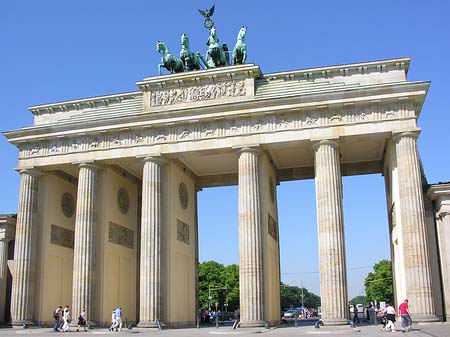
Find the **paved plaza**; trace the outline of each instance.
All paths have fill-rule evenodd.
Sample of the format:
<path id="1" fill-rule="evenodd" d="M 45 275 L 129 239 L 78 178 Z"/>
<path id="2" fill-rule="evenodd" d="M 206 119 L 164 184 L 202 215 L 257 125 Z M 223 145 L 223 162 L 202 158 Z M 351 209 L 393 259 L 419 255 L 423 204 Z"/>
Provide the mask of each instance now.
<path id="1" fill-rule="evenodd" d="M 180 336 L 187 337 L 227 335 L 252 336 L 256 334 L 263 334 L 268 337 L 270 336 L 279 337 L 302 336 L 325 336 L 329 335 L 350 336 L 366 336 L 370 337 L 396 335 L 402 335 L 411 337 L 415 336 L 434 337 L 445 337 L 450 336 L 450 323 L 434 323 L 432 324 L 414 326 L 413 331 L 406 333 L 402 333 L 400 329 L 393 333 L 380 331 L 381 326 L 362 326 L 354 329 L 345 327 L 339 328 L 335 327 L 315 329 L 313 326 L 303 326 L 295 327 L 291 326 L 285 327 L 266 329 L 240 329 L 234 330 L 230 327 L 222 327 L 218 328 L 212 327 L 203 327 L 199 329 L 168 329 L 164 330 L 150 329 L 135 329 L 129 330 L 125 329 L 121 332 L 110 332 L 105 329 L 95 329 L 88 332 L 71 332 L 70 336 L 87 335 L 106 335 L 137 334 L 155 336 Z M 51 328 L 33 328 L 29 329 L 0 329 L 0 336 L 37 335 L 49 335 L 62 334 L 53 332 Z"/>

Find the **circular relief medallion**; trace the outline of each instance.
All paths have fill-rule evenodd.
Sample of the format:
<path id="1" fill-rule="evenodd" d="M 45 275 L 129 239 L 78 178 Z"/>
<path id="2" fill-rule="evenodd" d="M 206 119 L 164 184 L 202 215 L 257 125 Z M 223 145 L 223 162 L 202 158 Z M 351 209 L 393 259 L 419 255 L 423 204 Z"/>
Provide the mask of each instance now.
<path id="1" fill-rule="evenodd" d="M 275 192 L 275 188 L 272 176 L 270 176 L 269 179 L 269 183 L 270 197 L 272 202 L 274 202 Z"/>
<path id="2" fill-rule="evenodd" d="M 64 193 L 61 199 L 61 207 L 63 212 L 65 216 L 69 218 L 73 216 L 75 208 L 75 205 L 73 196 L 69 193 Z"/>
<path id="3" fill-rule="evenodd" d="M 188 191 L 186 186 L 182 181 L 179 186 L 179 198 L 181 206 L 184 209 L 186 209 L 188 205 Z"/>
<path id="4" fill-rule="evenodd" d="M 120 188 L 118 192 L 117 199 L 119 209 L 122 214 L 126 214 L 128 212 L 129 208 L 129 196 L 127 192 L 124 188 Z"/>

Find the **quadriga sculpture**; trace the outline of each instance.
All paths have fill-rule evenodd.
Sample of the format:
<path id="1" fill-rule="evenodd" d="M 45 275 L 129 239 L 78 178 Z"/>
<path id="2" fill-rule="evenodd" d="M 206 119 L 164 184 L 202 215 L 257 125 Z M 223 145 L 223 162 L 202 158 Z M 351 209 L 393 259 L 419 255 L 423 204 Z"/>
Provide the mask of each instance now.
<path id="1" fill-rule="evenodd" d="M 185 71 L 197 70 L 201 69 L 200 60 L 197 54 L 193 53 L 190 49 L 189 44 L 189 39 L 187 35 L 182 33 L 181 38 L 181 42 L 182 48 L 180 52 L 180 58 L 184 67 Z"/>
<path id="2" fill-rule="evenodd" d="M 158 52 L 162 54 L 161 60 L 161 64 L 158 65 L 158 71 L 161 76 L 162 74 L 161 68 L 163 67 L 165 68 L 172 73 L 176 73 L 183 72 L 184 70 L 182 62 L 177 58 L 171 54 L 166 44 L 162 41 L 157 41 L 156 48 Z"/>
<path id="3" fill-rule="evenodd" d="M 245 39 L 247 28 L 246 26 L 242 26 L 239 32 L 237 37 L 237 41 L 233 50 L 232 59 L 233 65 L 239 64 L 243 64 L 246 62 L 247 54 Z"/>

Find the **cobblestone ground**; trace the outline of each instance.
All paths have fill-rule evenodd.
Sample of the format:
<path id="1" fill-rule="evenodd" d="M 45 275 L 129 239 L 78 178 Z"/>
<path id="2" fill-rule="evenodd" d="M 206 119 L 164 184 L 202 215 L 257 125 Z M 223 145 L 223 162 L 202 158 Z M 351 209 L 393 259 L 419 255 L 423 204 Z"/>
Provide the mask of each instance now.
<path id="1" fill-rule="evenodd" d="M 450 337 L 450 323 L 436 323 L 427 325 L 418 325 L 414 326 L 412 331 L 403 334 L 399 328 L 396 332 L 388 332 L 380 331 L 381 326 L 363 326 L 353 329 L 349 327 L 344 327 L 324 328 L 316 329 L 311 326 L 298 326 L 300 327 L 289 326 L 267 329 L 248 329 L 243 330 L 239 329 L 234 330 L 230 327 L 226 327 L 222 326 L 218 328 L 212 327 L 203 327 L 199 329 L 173 329 L 157 330 L 125 329 L 121 332 L 110 332 L 105 329 L 97 329 L 86 332 L 70 332 L 70 336 L 105 335 L 125 335 L 136 334 L 145 336 L 178 337 L 216 336 L 225 335 L 252 336 L 263 334 L 264 336 L 269 337 L 324 336 L 365 336 L 370 337 L 385 336 L 432 337 Z M 31 335 L 40 336 L 59 335 L 64 333 L 54 332 L 49 328 L 10 329 L 0 329 L 0 336 L 10 336 Z"/>

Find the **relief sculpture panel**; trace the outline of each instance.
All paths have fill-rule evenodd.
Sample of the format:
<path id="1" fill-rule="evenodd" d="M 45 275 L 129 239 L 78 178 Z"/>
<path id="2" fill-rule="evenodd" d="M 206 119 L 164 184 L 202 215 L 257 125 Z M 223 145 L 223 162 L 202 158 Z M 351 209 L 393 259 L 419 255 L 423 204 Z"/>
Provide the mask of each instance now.
<path id="1" fill-rule="evenodd" d="M 150 102 L 150 106 L 154 107 L 174 104 L 195 102 L 230 97 L 246 96 L 245 81 L 224 81 L 216 84 L 211 84 L 188 87 L 153 91 L 151 93 Z"/>
<path id="2" fill-rule="evenodd" d="M 112 222 L 109 222 L 109 242 L 123 246 L 132 249 L 134 249 L 134 231 L 127 228 L 123 226 L 116 224 Z"/>
<path id="3" fill-rule="evenodd" d="M 50 243 L 56 245 L 72 249 L 74 248 L 74 231 L 52 224 L 51 227 L 51 232 Z"/>

